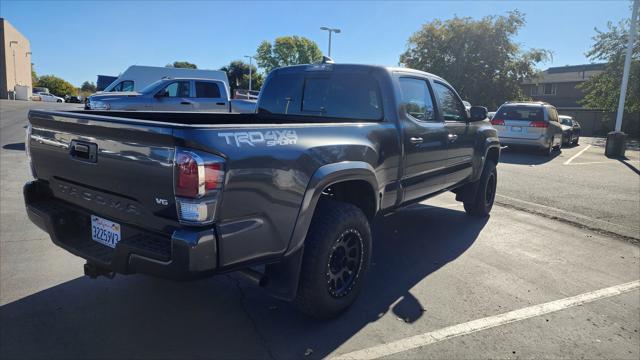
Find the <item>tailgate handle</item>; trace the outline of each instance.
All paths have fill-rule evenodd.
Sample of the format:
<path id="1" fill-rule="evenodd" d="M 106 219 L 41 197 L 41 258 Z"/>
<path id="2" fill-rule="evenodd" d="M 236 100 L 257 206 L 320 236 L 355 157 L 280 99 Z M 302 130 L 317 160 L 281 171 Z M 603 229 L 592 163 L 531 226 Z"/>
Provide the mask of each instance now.
<path id="1" fill-rule="evenodd" d="M 97 162 L 97 144 L 80 141 L 76 140 L 72 140 L 70 146 L 70 154 L 72 158 L 77 160 L 94 163 Z"/>

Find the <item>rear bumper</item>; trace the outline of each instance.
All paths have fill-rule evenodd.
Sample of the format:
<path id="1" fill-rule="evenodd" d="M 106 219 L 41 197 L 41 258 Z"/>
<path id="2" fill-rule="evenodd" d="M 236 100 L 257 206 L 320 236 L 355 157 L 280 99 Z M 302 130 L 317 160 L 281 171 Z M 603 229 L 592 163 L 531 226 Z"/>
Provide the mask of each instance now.
<path id="1" fill-rule="evenodd" d="M 526 146 L 542 148 L 547 148 L 549 140 L 544 136 L 535 139 L 519 138 L 507 137 L 499 136 L 500 141 L 501 145 L 509 145 Z"/>
<path id="2" fill-rule="evenodd" d="M 82 208 L 71 205 L 52 196 L 47 184 L 40 181 L 26 183 L 23 190 L 27 214 L 32 222 L 50 235 L 53 243 L 105 270 L 123 274 L 140 273 L 177 280 L 202 277 L 214 273 L 217 266 L 217 243 L 214 229 L 179 229 L 174 231 L 171 237 L 165 236 L 122 224 L 122 239 L 114 249 L 91 240 L 90 232 L 90 213 Z"/>

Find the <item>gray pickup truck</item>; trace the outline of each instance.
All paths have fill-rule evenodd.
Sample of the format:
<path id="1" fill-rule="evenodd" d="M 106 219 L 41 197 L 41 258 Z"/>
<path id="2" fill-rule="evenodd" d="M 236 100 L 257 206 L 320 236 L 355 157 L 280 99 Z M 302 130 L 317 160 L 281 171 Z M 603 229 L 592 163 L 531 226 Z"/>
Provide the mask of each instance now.
<path id="1" fill-rule="evenodd" d="M 370 227 L 375 218 L 446 191 L 453 191 L 469 215 L 488 216 L 494 202 L 500 146 L 496 131 L 486 119 L 486 108 L 473 106 L 468 113 L 455 90 L 444 79 L 428 73 L 402 68 L 324 63 L 280 68 L 268 74 L 255 114 L 233 114 L 30 110 L 26 144 L 34 179 L 23 187 L 29 219 L 48 233 L 55 244 L 86 260 L 85 273 L 90 276 L 139 273 L 175 279 L 188 279 L 234 271 L 264 287 L 271 295 L 294 302 L 303 312 L 319 318 L 333 317 L 348 307 L 361 291 L 374 249 Z"/>
<path id="2" fill-rule="evenodd" d="M 96 110 L 105 111 L 109 110 L 132 111 L 169 111 L 192 112 L 251 113 L 255 112 L 255 101 L 240 99 L 230 99 L 229 90 L 225 82 L 220 80 L 189 78 L 165 78 L 149 84 L 138 92 L 102 92 L 90 96 L 85 103 L 85 110 Z"/>

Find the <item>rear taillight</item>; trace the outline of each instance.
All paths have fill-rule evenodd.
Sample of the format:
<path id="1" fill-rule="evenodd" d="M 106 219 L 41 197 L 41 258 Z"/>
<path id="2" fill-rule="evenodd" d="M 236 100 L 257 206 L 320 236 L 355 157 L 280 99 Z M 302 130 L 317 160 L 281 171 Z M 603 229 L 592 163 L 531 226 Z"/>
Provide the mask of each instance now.
<path id="1" fill-rule="evenodd" d="M 492 125 L 505 125 L 505 124 L 504 120 L 498 119 L 492 119 L 491 122 Z"/>
<path id="2" fill-rule="evenodd" d="M 30 123 L 27 126 L 25 133 L 25 152 L 27 156 L 28 160 L 28 162 L 31 172 L 33 178 L 36 178 L 36 173 L 33 164 L 31 156 L 31 146 L 30 142 L 32 130 L 32 127 Z"/>
<path id="3" fill-rule="evenodd" d="M 529 123 L 530 128 L 531 127 L 540 128 L 546 128 L 549 126 L 548 122 L 542 121 L 533 121 Z"/>
<path id="4" fill-rule="evenodd" d="M 211 223 L 214 219 L 219 196 L 224 180 L 224 159 L 217 156 L 199 151 L 177 148 L 175 156 L 175 194 L 179 220 L 184 223 L 193 224 L 204 224 Z"/>

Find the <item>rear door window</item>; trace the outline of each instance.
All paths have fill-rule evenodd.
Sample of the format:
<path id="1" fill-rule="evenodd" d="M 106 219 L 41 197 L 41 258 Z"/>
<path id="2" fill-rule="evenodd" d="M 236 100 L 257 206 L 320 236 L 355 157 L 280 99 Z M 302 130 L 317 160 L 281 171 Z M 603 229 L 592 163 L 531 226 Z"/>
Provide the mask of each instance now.
<path id="1" fill-rule="evenodd" d="M 258 113 L 269 114 L 296 115 L 335 118 L 369 120 L 381 120 L 383 115 L 382 108 L 382 101 L 377 81 L 371 76 L 367 74 L 325 74 L 319 75 L 313 74 L 279 75 L 269 80 L 262 93 Z"/>
<path id="2" fill-rule="evenodd" d="M 493 119 L 498 120 L 510 120 L 533 121 L 544 121 L 544 115 L 542 107 L 526 106 L 502 106 L 495 115 Z"/>
<path id="3" fill-rule="evenodd" d="M 220 89 L 217 83 L 211 82 L 195 81 L 196 95 L 197 98 L 220 98 L 221 96 Z"/>

